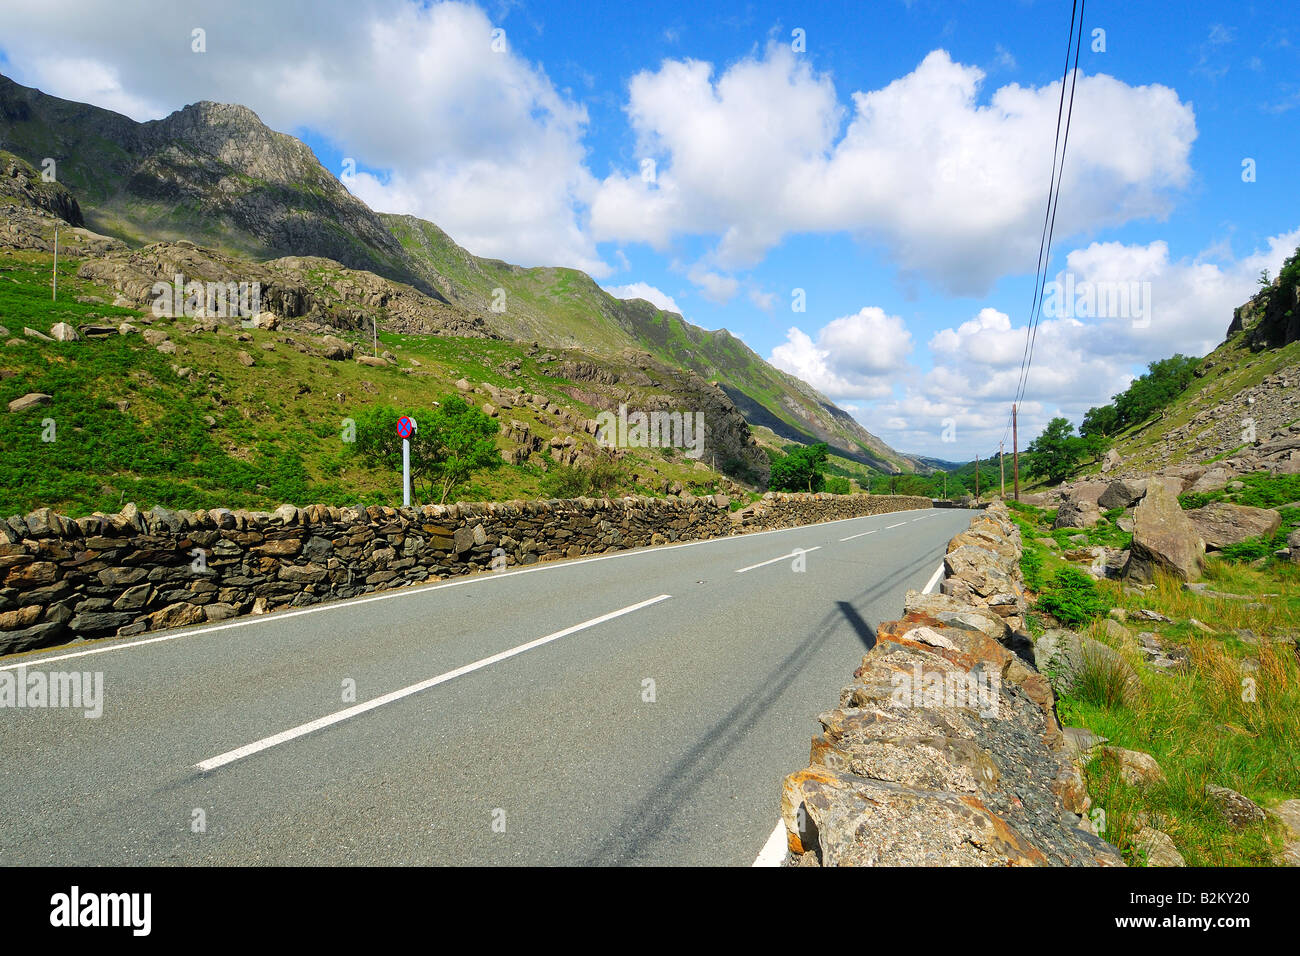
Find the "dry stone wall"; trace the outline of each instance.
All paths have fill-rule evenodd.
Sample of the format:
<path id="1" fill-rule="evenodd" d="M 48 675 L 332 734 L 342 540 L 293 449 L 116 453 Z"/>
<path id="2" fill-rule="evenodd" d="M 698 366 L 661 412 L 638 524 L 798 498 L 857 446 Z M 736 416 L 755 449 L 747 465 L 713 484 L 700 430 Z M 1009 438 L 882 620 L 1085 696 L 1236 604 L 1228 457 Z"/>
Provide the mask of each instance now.
<path id="1" fill-rule="evenodd" d="M 1025 606 L 1019 569 L 1021 542 L 1006 506 L 996 501 L 948 544 L 945 586 L 939 594 L 907 593 L 904 618 L 880 624 L 875 643 L 840 696 L 839 706 L 818 716 L 822 731 L 813 739 L 809 766 L 784 780 L 781 805 L 791 865 L 1123 865 L 1118 852 L 1088 829 L 1089 802 L 1081 775 L 1069 757 L 1048 680 L 1021 656 L 1028 642 L 1021 628 Z"/>
<path id="2" fill-rule="evenodd" d="M 927 506 L 928 499 L 882 496 L 770 495 L 754 507 L 732 514 L 726 496 L 588 499 L 427 506 L 419 509 L 307 507 L 283 506 L 274 512 L 140 510 L 130 504 L 120 512 L 73 519 L 46 509 L 0 521 L 0 655 L 78 640 L 127 635 L 326 601 L 473 572 L 680 541 L 695 540 Z"/>

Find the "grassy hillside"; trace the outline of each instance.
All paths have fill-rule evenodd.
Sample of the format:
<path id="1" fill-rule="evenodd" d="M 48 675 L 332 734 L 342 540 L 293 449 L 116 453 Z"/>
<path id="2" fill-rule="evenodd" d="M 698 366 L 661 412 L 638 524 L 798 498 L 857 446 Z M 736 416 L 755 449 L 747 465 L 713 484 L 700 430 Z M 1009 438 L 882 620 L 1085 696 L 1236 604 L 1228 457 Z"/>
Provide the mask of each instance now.
<path id="1" fill-rule="evenodd" d="M 380 333 L 380 348 L 400 357 L 397 366 L 369 367 L 348 361 L 328 361 L 311 351 L 316 335 L 221 326 L 216 332 L 191 333 L 192 319 L 161 319 L 106 304 L 113 295 L 76 278 L 77 261 L 60 261 L 59 302 L 50 302 L 51 256 L 39 253 L 0 253 L 0 324 L 9 330 L 0 358 L 0 513 L 11 514 L 46 505 L 70 514 L 117 510 L 126 500 L 147 506 L 272 508 L 281 503 L 400 504 L 400 476 L 366 466 L 342 439 L 344 420 L 381 401 L 419 414 L 462 379 L 522 388 L 594 417 L 595 409 L 573 396 L 582 388 L 543 366 L 524 343 Z M 696 469 L 692 460 L 650 449 L 629 452 L 622 492 L 660 493 L 666 481 L 706 494 L 721 487 L 719 474 Z M 504 465 L 457 490 L 461 500 L 546 496 L 547 479 L 562 469 L 535 453 L 525 465 Z M 60 320 L 73 325 L 135 323 L 139 328 L 164 330 L 177 347 L 176 355 L 161 354 L 135 334 L 60 343 L 36 342 L 22 335 L 25 326 L 45 333 Z M 520 420 L 542 439 L 571 431 L 548 415 L 522 405 L 502 412 L 501 421 Z M 52 403 L 17 414 L 4 411 L 10 401 L 31 391 L 53 395 Z M 46 419 L 54 421 L 54 442 L 41 441 Z M 370 352 L 369 336 L 357 336 L 358 354 Z M 253 360 L 250 367 L 238 360 L 241 350 Z M 503 435 L 499 444 L 506 450 L 516 445 Z"/>
<path id="2" fill-rule="evenodd" d="M 380 216 L 412 257 L 414 268 L 453 302 L 484 317 L 494 329 L 516 340 L 537 341 L 547 347 L 578 347 L 606 354 L 628 349 L 643 350 L 672 365 L 694 371 L 706 379 L 718 381 L 752 425 L 767 427 L 785 440 L 806 443 L 824 441 L 862 463 L 890 471 L 912 471 L 916 464 L 886 445 L 804 383 L 771 366 L 727 330 L 708 331 L 693 325 L 677 314 L 660 310 L 644 300 L 621 300 L 606 292 L 584 272 L 561 268 L 525 268 L 469 254 L 433 223 L 412 216 Z"/>

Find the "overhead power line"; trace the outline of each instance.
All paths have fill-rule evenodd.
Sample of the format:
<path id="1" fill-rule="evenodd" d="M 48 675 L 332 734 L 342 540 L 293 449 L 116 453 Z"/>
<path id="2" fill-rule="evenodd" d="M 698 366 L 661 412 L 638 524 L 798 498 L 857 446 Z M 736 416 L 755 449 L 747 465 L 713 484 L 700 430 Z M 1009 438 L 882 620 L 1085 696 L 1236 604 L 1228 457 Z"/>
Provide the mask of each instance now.
<path id="1" fill-rule="evenodd" d="M 1037 329 L 1046 288 L 1046 278 L 1051 259 L 1051 248 L 1069 133 L 1078 74 L 1078 63 L 1082 43 L 1083 19 L 1086 0 L 1074 0 L 1060 91 L 1050 180 L 1036 267 L 1034 289 L 1026 332 L 1026 339 L 1013 407 L 1019 404 L 1023 398 L 1032 364 Z M 1013 425 L 1010 413 L 1003 437 L 1004 442 Z M 1067 105 L 1065 93 L 1067 81 L 1071 87 Z M 1073 53 L 1073 68 L 1070 60 Z"/>

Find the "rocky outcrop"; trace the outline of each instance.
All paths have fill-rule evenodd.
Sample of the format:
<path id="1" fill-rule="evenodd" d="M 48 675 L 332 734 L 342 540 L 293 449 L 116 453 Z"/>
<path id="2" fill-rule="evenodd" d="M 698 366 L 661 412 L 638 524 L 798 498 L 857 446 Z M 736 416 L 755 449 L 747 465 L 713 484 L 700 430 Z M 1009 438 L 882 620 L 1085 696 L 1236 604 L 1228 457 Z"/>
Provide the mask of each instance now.
<path id="1" fill-rule="evenodd" d="M 1205 543 L 1207 550 L 1219 550 L 1255 537 L 1270 536 L 1281 526 L 1281 515 L 1276 510 L 1238 505 L 1226 502 L 1214 502 L 1203 507 L 1187 511 L 1186 516 Z"/>
<path id="2" fill-rule="evenodd" d="M 117 514 L 96 514 L 75 520 L 46 509 L 0 521 L 0 654 L 50 646 L 75 639 L 126 635 L 341 598 L 474 572 L 688 540 L 699 540 L 852 516 L 913 509 L 929 499 L 815 495 L 775 495 L 750 522 L 733 519 L 726 496 L 557 500 L 427 506 L 417 509 L 282 506 L 274 512 L 139 510 L 131 504 Z"/>
<path id="3" fill-rule="evenodd" d="M 960 584 L 939 595 L 909 594 L 904 618 L 879 625 L 875 643 L 841 695 L 838 707 L 817 717 L 822 729 L 813 740 L 809 766 L 785 778 L 780 802 L 792 865 L 1123 865 L 1117 850 L 1080 825 L 1090 803 L 1055 716 L 1053 694 L 1047 680 L 1008 646 L 1028 641 L 984 594 L 992 580 L 1009 582 L 1010 593 L 1018 591 L 1020 540 L 1006 507 L 996 502 L 950 545 L 949 557 L 974 548 L 988 557 L 962 556 L 949 571 Z"/>
<path id="4" fill-rule="evenodd" d="M 1236 309 L 1227 332 L 1229 338 L 1241 332 L 1252 349 L 1279 348 L 1300 339 L 1300 284 L 1284 285 L 1280 273 L 1270 286 L 1260 291 L 1246 303 Z"/>
<path id="5" fill-rule="evenodd" d="M 1134 529 L 1128 562 L 1123 571 L 1123 577 L 1141 583 L 1152 583 L 1157 572 L 1167 573 L 1186 581 L 1196 580 L 1200 574 L 1205 552 L 1205 544 L 1173 495 L 1161 483 L 1151 482 L 1134 515 Z"/>
<path id="6" fill-rule="evenodd" d="M 321 258 L 291 257 L 262 262 L 252 262 L 183 241 L 154 243 L 139 249 L 121 249 L 83 262 L 77 276 L 110 288 L 129 305 L 152 311 L 159 296 L 154 290 L 157 282 L 171 287 L 179 275 L 184 283 L 197 282 L 225 289 L 257 286 L 261 309 L 286 318 L 298 318 L 338 329 L 368 329 L 373 320 L 393 332 L 497 338 L 484 321 L 410 287 L 369 272 L 346 269 L 337 262 Z M 216 316 L 220 309 L 208 310 L 209 303 L 187 304 L 183 295 L 172 295 L 162 305 L 163 315 Z M 231 324 L 250 319 L 227 302 L 221 318 Z"/>

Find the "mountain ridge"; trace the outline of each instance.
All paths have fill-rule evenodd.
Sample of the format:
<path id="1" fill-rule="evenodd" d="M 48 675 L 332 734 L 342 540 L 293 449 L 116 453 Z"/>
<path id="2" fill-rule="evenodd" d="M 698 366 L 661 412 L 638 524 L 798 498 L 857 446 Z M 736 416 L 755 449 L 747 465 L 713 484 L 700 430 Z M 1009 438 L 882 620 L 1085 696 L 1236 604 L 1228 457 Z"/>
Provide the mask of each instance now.
<path id="1" fill-rule="evenodd" d="M 139 247 L 160 241 L 194 241 L 223 253 L 263 259 L 319 257 L 405 285 L 463 315 L 462 325 L 484 325 L 498 335 L 551 348 L 578 348 L 607 356 L 636 348 L 717 382 L 749 421 L 769 427 L 782 440 L 804 443 L 824 441 L 838 454 L 887 472 L 926 470 L 928 466 L 893 449 L 808 384 L 770 365 L 727 330 L 704 330 L 643 300 L 624 300 L 611 295 L 584 272 L 563 267 L 525 267 L 469 254 L 437 225 L 414 216 L 374 212 L 323 167 L 305 143 L 265 126 L 254 111 L 242 105 L 201 101 L 144 124 L 111 111 L 53 97 L 0 76 L 0 146 L 37 166 L 46 156 L 56 160 L 59 181 L 79 197 L 87 227 Z M 493 308 L 503 292 L 505 308 Z"/>

